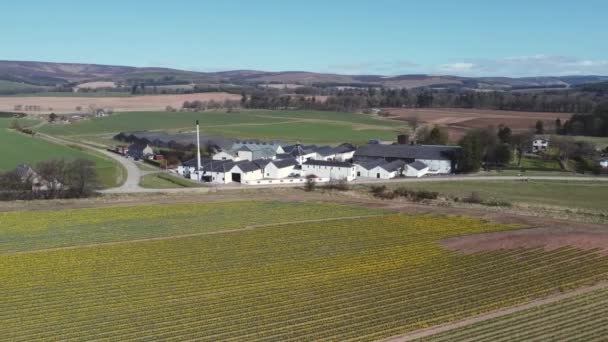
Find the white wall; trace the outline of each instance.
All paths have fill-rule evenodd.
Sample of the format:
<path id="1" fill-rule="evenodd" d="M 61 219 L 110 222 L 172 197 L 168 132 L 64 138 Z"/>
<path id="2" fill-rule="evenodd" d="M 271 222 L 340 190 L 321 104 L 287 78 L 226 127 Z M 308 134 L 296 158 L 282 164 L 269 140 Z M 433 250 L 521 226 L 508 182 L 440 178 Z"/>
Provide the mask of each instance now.
<path id="1" fill-rule="evenodd" d="M 354 156 L 355 151 L 350 151 L 352 152 L 340 153 L 335 155 L 335 160 L 340 161 L 346 161 L 351 160 Z"/>
<path id="2" fill-rule="evenodd" d="M 379 179 L 391 179 L 396 177 L 397 175 L 397 171 L 389 172 L 378 166 L 370 170 L 369 169 L 368 177 L 371 178 L 378 178 L 378 174 L 380 175 Z"/>
<path id="3" fill-rule="evenodd" d="M 238 151 L 238 156 L 239 160 L 247 160 L 252 161 L 253 157 L 253 153 L 250 151 Z"/>
<path id="4" fill-rule="evenodd" d="M 232 155 L 223 151 L 222 151 L 213 155 L 212 159 L 215 160 L 239 160 L 239 159 Z"/>
<path id="5" fill-rule="evenodd" d="M 279 179 L 285 178 L 289 177 L 290 174 L 294 173 L 294 170 L 295 166 L 291 166 L 283 168 L 278 168 L 272 163 L 270 163 L 265 167 L 264 172 L 264 178 Z"/>
<path id="6" fill-rule="evenodd" d="M 429 170 L 433 170 L 437 171 L 437 174 L 449 174 L 453 173 L 451 166 L 452 165 L 451 161 L 447 160 L 428 160 L 418 159 L 416 160 L 422 162 L 428 166 L 429 166 Z"/>
<path id="7" fill-rule="evenodd" d="M 314 175 L 321 178 L 329 178 L 335 180 L 342 179 L 346 179 L 349 181 L 356 179 L 356 168 L 354 165 L 350 167 L 338 167 L 328 166 L 308 165 L 304 164 L 302 167 L 302 172 L 304 176 L 309 176 Z"/>
<path id="8" fill-rule="evenodd" d="M 412 167 L 406 166 L 406 168 L 404 174 L 407 177 L 416 177 L 418 178 L 423 176 L 427 174 L 429 170 L 429 168 L 428 167 L 421 170 L 418 170 Z"/>

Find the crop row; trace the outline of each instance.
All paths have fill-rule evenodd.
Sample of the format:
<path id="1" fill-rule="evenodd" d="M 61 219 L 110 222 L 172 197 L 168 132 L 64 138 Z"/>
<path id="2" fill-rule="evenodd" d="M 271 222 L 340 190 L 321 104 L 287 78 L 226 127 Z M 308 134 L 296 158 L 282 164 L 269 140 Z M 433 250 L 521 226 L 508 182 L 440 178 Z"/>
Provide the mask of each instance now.
<path id="1" fill-rule="evenodd" d="M 5 296 L 0 305 L 0 324 L 5 338 L 13 340 L 186 340 L 320 340 L 377 339 L 519 303 L 600 279 L 608 275 L 608 258 L 595 252 L 566 248 L 550 251 L 523 249 L 466 254 L 446 250 L 439 244 L 442 239 L 460 235 L 497 231 L 514 228 L 469 219 L 393 215 L 379 217 L 266 227 L 250 231 L 158 241 L 28 254 L 0 256 L 0 291 Z"/>

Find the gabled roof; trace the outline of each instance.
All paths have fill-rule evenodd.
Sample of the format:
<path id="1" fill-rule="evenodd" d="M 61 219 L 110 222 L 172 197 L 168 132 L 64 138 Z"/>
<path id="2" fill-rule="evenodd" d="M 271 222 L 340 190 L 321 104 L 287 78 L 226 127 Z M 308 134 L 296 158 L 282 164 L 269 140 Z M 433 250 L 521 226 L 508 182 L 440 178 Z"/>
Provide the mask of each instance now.
<path id="1" fill-rule="evenodd" d="M 385 164 L 387 162 L 383 159 L 381 158 L 373 160 L 364 162 L 357 162 L 356 164 L 363 168 L 367 170 L 370 170 L 378 166 Z"/>
<path id="2" fill-rule="evenodd" d="M 251 161 L 240 161 L 235 163 L 231 169 L 235 168 L 233 167 L 237 167 L 243 172 L 249 172 L 259 170 L 262 168 L 257 164 Z"/>
<path id="3" fill-rule="evenodd" d="M 303 165 L 327 166 L 332 167 L 347 167 L 349 168 L 353 166 L 351 163 L 345 162 L 332 161 L 316 160 L 307 160 Z"/>
<path id="4" fill-rule="evenodd" d="M 419 171 L 429 167 L 429 166 L 424 163 L 420 161 L 416 161 L 409 164 L 408 163 L 408 167 L 411 167 Z"/>
<path id="5" fill-rule="evenodd" d="M 346 153 L 351 152 L 356 150 L 355 146 L 351 144 L 345 143 L 334 148 L 334 153 Z"/>
<path id="6" fill-rule="evenodd" d="M 396 158 L 403 159 L 443 160 L 453 160 L 456 156 L 456 152 L 462 149 L 458 146 L 430 145 L 391 145 L 369 144 L 359 147 L 355 153 L 355 156 L 364 157 Z"/>
<path id="7" fill-rule="evenodd" d="M 388 172 L 391 172 L 396 171 L 402 168 L 405 164 L 405 162 L 401 160 L 395 160 L 395 161 L 378 166 Z"/>
<path id="8" fill-rule="evenodd" d="M 314 150 L 316 153 L 323 157 L 325 157 L 330 156 L 335 154 L 334 148 L 329 146 L 322 146 L 315 149 Z"/>
<path id="9" fill-rule="evenodd" d="M 257 160 L 253 160 L 252 162 L 259 166 L 261 167 L 259 168 L 263 168 L 265 167 L 272 162 L 270 159 L 255 159 Z"/>
<path id="10" fill-rule="evenodd" d="M 291 159 L 285 159 L 272 161 L 272 162 L 276 167 L 280 169 L 298 165 L 298 163 L 295 159 L 289 158 Z"/>
<path id="11" fill-rule="evenodd" d="M 281 154 L 276 154 L 276 159 L 288 159 L 292 157 L 291 154 L 287 153 L 283 153 Z"/>

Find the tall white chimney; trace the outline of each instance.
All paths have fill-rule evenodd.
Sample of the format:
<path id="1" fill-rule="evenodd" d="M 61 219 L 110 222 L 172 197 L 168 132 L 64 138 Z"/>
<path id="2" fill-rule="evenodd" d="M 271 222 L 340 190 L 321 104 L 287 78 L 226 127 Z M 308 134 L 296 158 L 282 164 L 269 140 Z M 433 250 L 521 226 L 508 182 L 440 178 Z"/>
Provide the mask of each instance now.
<path id="1" fill-rule="evenodd" d="M 198 178 L 199 182 L 201 178 L 200 172 L 201 166 L 201 162 L 200 143 L 200 137 L 199 122 L 197 119 L 196 124 L 196 130 L 197 150 L 197 170 Z"/>

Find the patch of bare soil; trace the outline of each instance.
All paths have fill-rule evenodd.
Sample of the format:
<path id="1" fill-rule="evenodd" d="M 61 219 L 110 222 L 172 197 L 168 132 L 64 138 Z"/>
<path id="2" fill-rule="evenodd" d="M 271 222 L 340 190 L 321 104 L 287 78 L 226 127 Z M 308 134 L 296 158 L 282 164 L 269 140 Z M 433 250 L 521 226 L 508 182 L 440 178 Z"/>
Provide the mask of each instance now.
<path id="1" fill-rule="evenodd" d="M 418 118 L 420 122 L 447 127 L 451 139 L 455 140 L 463 136 L 468 130 L 478 128 L 484 128 L 491 125 L 496 126 L 503 123 L 516 132 L 524 131 L 534 126 L 537 120 L 541 120 L 545 122 L 545 126 L 549 127 L 553 125 L 556 118 L 560 118 L 562 121 L 570 118 L 571 114 L 565 113 L 539 112 L 527 112 L 473 109 L 451 108 L 423 109 L 409 108 L 386 108 L 392 115 L 392 119 L 407 121 L 413 118 Z"/>
<path id="2" fill-rule="evenodd" d="M 222 93 L 198 93 L 196 94 L 162 95 L 153 95 L 126 97 L 40 97 L 33 96 L 29 97 L 0 97 L 0 111 L 13 111 L 16 105 L 27 106 L 39 106 L 41 111 L 27 112 L 33 114 L 47 114 L 51 112 L 58 113 L 72 113 L 76 112 L 76 106 L 85 109 L 91 106 L 98 108 L 111 108 L 116 111 L 160 111 L 165 110 L 167 106 L 171 106 L 175 108 L 181 108 L 184 101 L 210 101 L 239 100 L 241 96 L 236 94 Z"/>
<path id="3" fill-rule="evenodd" d="M 572 247 L 587 250 L 598 249 L 603 255 L 608 255 L 608 231 L 602 231 L 595 229 L 564 229 L 538 228 L 474 235 L 447 239 L 441 242 L 447 249 L 469 253 L 498 250 L 525 248 L 542 248 L 546 250 L 553 250 L 565 247 Z"/>

